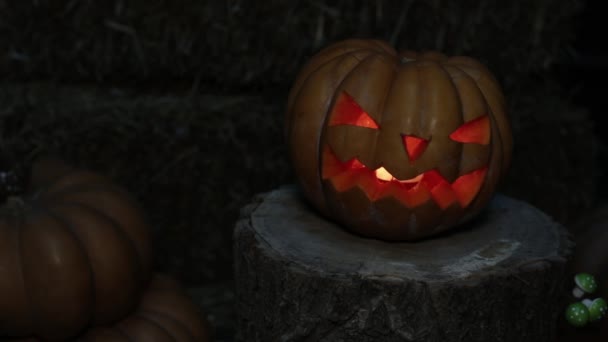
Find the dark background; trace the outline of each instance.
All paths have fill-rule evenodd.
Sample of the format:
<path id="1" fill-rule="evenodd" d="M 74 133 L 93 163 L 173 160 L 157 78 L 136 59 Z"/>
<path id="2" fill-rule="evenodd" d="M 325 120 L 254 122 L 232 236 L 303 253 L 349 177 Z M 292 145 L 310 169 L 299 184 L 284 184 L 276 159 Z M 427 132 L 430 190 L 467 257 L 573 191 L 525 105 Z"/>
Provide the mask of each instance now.
<path id="1" fill-rule="evenodd" d="M 335 41 L 352 37 L 385 39 L 400 49 L 437 49 L 451 55 L 464 54 L 480 59 L 497 75 L 507 96 L 515 141 L 513 166 L 500 191 L 536 205 L 570 229 L 575 237 L 608 219 L 604 204 L 608 197 L 608 183 L 604 178 L 608 164 L 608 134 L 604 134 L 607 58 L 604 18 L 599 1 L 567 0 L 462 0 L 305 1 L 145 0 L 56 0 L 0 0 L 0 171 L 9 176 L 0 179 L 0 199 L 23 189 L 30 160 L 40 153 L 54 152 L 72 163 L 104 173 L 131 191 L 143 203 L 154 229 L 158 269 L 173 274 L 185 283 L 208 312 L 221 337 L 231 335 L 232 263 L 231 232 L 240 210 L 254 195 L 294 181 L 285 152 L 282 124 L 286 96 L 299 68 L 319 49 Z"/>
<path id="2" fill-rule="evenodd" d="M 598 164 L 601 174 L 597 181 L 598 187 L 598 200 L 605 201 L 608 196 L 608 184 L 606 179 L 601 176 L 605 175 L 608 162 L 608 152 L 605 148 L 608 144 L 608 135 L 604 129 L 608 123 L 608 119 L 604 105 L 605 97 L 608 93 L 608 84 L 604 81 L 608 74 L 608 44 L 601 42 L 606 28 L 605 19 L 602 15 L 601 2 L 595 1 L 588 1 L 581 14 L 577 19 L 576 34 L 572 43 L 572 56 L 568 61 L 556 66 L 556 71 L 563 89 L 572 90 L 573 96 L 572 101 L 577 105 L 587 109 L 594 126 L 594 131 L 600 142 L 599 149 Z"/>

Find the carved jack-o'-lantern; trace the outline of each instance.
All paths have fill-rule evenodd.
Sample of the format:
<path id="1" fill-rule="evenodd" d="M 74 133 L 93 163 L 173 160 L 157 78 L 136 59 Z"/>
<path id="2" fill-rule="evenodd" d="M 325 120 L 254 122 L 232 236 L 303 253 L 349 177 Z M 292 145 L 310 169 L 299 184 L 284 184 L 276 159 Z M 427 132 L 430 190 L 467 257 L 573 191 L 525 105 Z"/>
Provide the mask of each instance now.
<path id="1" fill-rule="evenodd" d="M 483 65 L 469 57 L 447 57 L 437 52 L 397 52 L 384 42 L 372 40 L 347 40 L 327 47 L 311 59 L 300 72 L 291 90 L 287 106 L 286 131 L 292 163 L 305 195 L 323 213 L 361 235 L 390 240 L 412 240 L 436 234 L 472 217 L 486 205 L 509 166 L 512 146 L 511 130 L 505 111 L 505 100 L 497 81 Z"/>

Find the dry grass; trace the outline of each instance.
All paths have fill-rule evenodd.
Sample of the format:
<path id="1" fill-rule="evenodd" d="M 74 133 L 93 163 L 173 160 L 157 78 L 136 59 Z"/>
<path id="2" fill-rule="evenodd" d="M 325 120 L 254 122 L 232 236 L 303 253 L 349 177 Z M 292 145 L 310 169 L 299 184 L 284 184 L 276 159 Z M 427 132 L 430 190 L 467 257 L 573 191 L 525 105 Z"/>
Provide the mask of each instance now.
<path id="1" fill-rule="evenodd" d="M 33 155 L 44 152 L 55 153 L 76 164 L 107 174 L 133 192 L 145 206 L 155 228 L 160 268 L 175 274 L 187 282 L 196 282 L 202 279 L 226 279 L 231 277 L 231 234 L 239 209 L 257 192 L 269 190 L 288 181 L 289 173 L 282 138 L 282 103 L 257 95 L 216 96 L 212 95 L 191 96 L 187 94 L 143 94 L 124 89 L 105 89 L 81 87 L 57 87 L 47 84 L 33 84 L 24 86 L 13 85 L 0 88 L 1 153 L 4 157 L 4 172 L 16 171 L 21 180 Z"/>
<path id="2" fill-rule="evenodd" d="M 345 0 L 327 2 L 312 0 L 305 1 L 181 0 L 131 0 L 92 1 L 88 0 L 35 0 L 11 1 L 3 0 L 0 6 L 0 73 L 13 80 L 47 79 L 69 81 L 103 81 L 145 84 L 178 81 L 201 87 L 257 88 L 269 85 L 288 86 L 303 62 L 313 53 L 330 42 L 351 37 L 372 37 L 391 41 L 396 47 L 412 49 L 438 49 L 450 54 L 468 54 L 485 62 L 508 84 L 517 83 L 519 77 L 533 71 L 542 71 L 567 55 L 568 45 L 573 37 L 576 16 L 584 0 L 515 0 L 511 1 L 495 0 L 404 0 L 357 1 Z"/>
<path id="3" fill-rule="evenodd" d="M 231 277 L 231 233 L 239 209 L 252 195 L 292 181 L 282 138 L 282 116 L 288 88 L 297 70 L 312 53 L 332 41 L 350 37 L 374 37 L 388 40 L 401 49 L 438 49 L 451 54 L 467 54 L 483 60 L 501 80 L 511 103 L 516 145 L 512 171 L 502 191 L 531 202 L 567 224 L 593 203 L 596 168 L 593 152 L 596 148 L 587 114 L 569 105 L 559 89 L 549 90 L 548 84 L 530 80 L 530 74 L 542 75 L 556 61 L 565 57 L 582 0 L 451 1 L 447 0 L 317 1 L 131 0 L 32 0 L 16 1 L 0 0 L 0 73 L 5 83 L 0 86 L 0 198 L 17 190 L 28 163 L 35 154 L 50 150 L 75 163 L 108 174 L 133 192 L 148 211 L 156 232 L 160 269 L 167 270 L 191 284 Z"/>

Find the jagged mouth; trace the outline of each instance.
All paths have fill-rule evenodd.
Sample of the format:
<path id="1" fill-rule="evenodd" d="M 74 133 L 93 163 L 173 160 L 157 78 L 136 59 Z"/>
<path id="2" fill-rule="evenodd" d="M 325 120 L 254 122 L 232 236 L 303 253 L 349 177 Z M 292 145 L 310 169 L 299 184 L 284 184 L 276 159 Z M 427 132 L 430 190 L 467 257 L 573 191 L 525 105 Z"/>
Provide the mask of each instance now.
<path id="1" fill-rule="evenodd" d="M 373 170 L 367 167 L 356 158 L 344 162 L 340 161 L 331 148 L 327 147 L 323 150 L 322 169 L 322 179 L 330 182 L 336 191 L 341 193 L 355 187 L 359 187 L 372 202 L 388 197 L 392 197 L 400 201 L 408 208 L 413 208 L 433 200 L 441 209 L 445 209 L 453 205 L 457 205 L 463 208 L 467 207 L 477 195 L 485 179 L 488 167 L 483 167 L 462 175 L 450 183 L 435 169 L 426 171 L 412 178 L 403 180 L 397 179 L 383 167 Z"/>

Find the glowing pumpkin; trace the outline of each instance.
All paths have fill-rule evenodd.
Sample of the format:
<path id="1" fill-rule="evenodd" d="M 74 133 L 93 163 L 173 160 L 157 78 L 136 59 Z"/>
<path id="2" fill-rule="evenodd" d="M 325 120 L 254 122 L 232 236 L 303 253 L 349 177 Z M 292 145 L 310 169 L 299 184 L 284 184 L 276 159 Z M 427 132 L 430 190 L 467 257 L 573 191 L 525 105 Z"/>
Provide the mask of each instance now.
<path id="1" fill-rule="evenodd" d="M 433 235 L 470 219 L 486 205 L 507 170 L 510 161 L 512 145 L 511 131 L 505 109 L 505 100 L 499 85 L 491 73 L 480 63 L 469 57 L 449 57 L 437 52 L 397 52 L 384 42 L 372 40 L 347 40 L 331 45 L 314 56 L 300 72 L 291 90 L 287 104 L 286 134 L 293 167 L 305 195 L 325 215 L 341 223 L 350 230 L 365 236 L 389 240 L 413 240 Z"/>

